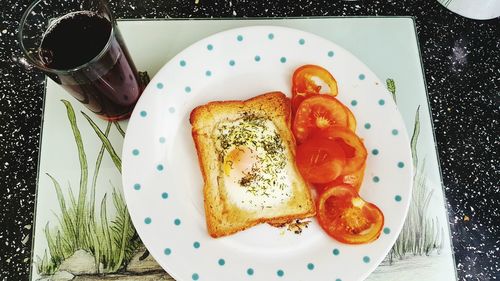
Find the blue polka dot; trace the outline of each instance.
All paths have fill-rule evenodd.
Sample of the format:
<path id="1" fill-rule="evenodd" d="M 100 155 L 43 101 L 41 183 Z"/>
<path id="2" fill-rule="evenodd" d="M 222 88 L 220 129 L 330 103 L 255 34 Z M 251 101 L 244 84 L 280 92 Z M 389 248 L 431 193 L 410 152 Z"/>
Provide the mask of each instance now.
<path id="1" fill-rule="evenodd" d="M 254 58 L 255 61 L 258 62 L 262 59 L 261 58 L 259 55 L 256 55 Z"/>
<path id="2" fill-rule="evenodd" d="M 162 164 L 158 164 L 156 167 L 157 170 L 159 171 L 163 171 L 164 170 L 164 166 Z"/>
<path id="3" fill-rule="evenodd" d="M 402 168 L 406 165 L 402 162 L 398 162 L 397 166 L 399 167 L 397 168 Z"/>
<path id="4" fill-rule="evenodd" d="M 380 179 L 378 176 L 374 176 L 373 179 L 374 182 L 377 183 L 381 180 Z"/>
<path id="5" fill-rule="evenodd" d="M 363 262 L 365 263 L 369 263 L 370 261 L 370 257 L 366 256 L 363 257 Z"/>
<path id="6" fill-rule="evenodd" d="M 230 66 L 234 66 L 235 65 L 235 61 L 234 60 L 230 60 L 229 63 Z"/>
<path id="7" fill-rule="evenodd" d="M 207 70 L 205 73 L 206 76 L 209 77 L 213 74 L 212 73 L 210 70 Z"/>
<path id="8" fill-rule="evenodd" d="M 389 234 L 391 232 L 390 228 L 386 227 L 383 229 L 384 234 Z"/>
<path id="9" fill-rule="evenodd" d="M 284 271 L 282 270 L 278 270 L 277 272 L 277 276 L 282 277 L 284 276 Z"/>
<path id="10" fill-rule="evenodd" d="M 132 152 L 132 153 L 134 156 L 138 156 L 140 153 L 141 152 L 137 149 L 133 149 Z"/>
<path id="11" fill-rule="evenodd" d="M 334 254 L 332 255 L 338 256 L 340 253 L 341 252 L 337 249 L 333 249 L 332 253 Z"/>
<path id="12" fill-rule="evenodd" d="M 156 87 L 159 89 L 163 89 L 164 85 L 163 83 L 159 82 L 156 84 Z"/>
<path id="13" fill-rule="evenodd" d="M 287 60 L 286 57 L 281 57 L 280 60 L 281 63 L 286 63 Z"/>
<path id="14" fill-rule="evenodd" d="M 167 199 L 169 196 L 167 192 L 163 192 L 161 196 L 163 199 Z"/>
<path id="15" fill-rule="evenodd" d="M 165 137 L 160 137 L 159 140 L 159 142 L 163 144 L 163 142 L 164 144 L 166 140 Z"/>
<path id="16" fill-rule="evenodd" d="M 330 51 L 327 53 L 328 57 L 333 57 L 334 56 L 334 52 L 332 51 Z"/>
<path id="17" fill-rule="evenodd" d="M 254 270 L 252 268 L 248 268 L 247 270 L 247 274 L 251 276 L 252 275 L 254 274 Z"/>
<path id="18" fill-rule="evenodd" d="M 192 280 L 196 280 L 195 281 L 199 279 L 199 275 L 197 273 L 193 273 L 192 276 Z"/>
<path id="19" fill-rule="evenodd" d="M 164 251 L 165 256 L 166 255 L 170 255 L 172 251 L 171 250 L 170 248 L 165 248 Z"/>
<path id="20" fill-rule="evenodd" d="M 185 62 L 187 61 L 181 60 L 179 64 L 180 64 L 181 68 L 182 67 L 186 66 L 187 63 Z"/>
<path id="21" fill-rule="evenodd" d="M 186 86 L 184 90 L 185 90 L 186 93 L 190 93 L 192 89 L 190 88 L 192 87 Z"/>
<path id="22" fill-rule="evenodd" d="M 373 155 L 378 155 L 379 154 L 379 150 L 377 149 L 373 149 L 372 152 Z"/>
<path id="23" fill-rule="evenodd" d="M 146 217 L 144 220 L 144 223 L 147 224 L 151 224 L 152 220 L 150 217 Z"/>
<path id="24" fill-rule="evenodd" d="M 309 270 L 313 270 L 315 267 L 313 263 L 308 263 L 307 267 Z"/>
<path id="25" fill-rule="evenodd" d="M 174 220 L 174 224 L 177 226 L 179 226 L 181 224 L 181 220 L 177 218 L 177 219 Z"/>
<path id="26" fill-rule="evenodd" d="M 200 243 L 197 241 L 193 243 L 193 247 L 196 249 L 200 248 Z"/>
<path id="27" fill-rule="evenodd" d="M 400 202 L 402 199 L 403 198 L 399 195 L 396 195 L 394 198 L 396 202 Z"/>
<path id="28" fill-rule="evenodd" d="M 358 80 L 364 80 L 366 78 L 364 74 L 359 74 L 358 78 L 360 79 Z"/>
<path id="29" fill-rule="evenodd" d="M 237 41 L 241 42 L 242 40 L 243 42 L 243 36 L 242 35 L 238 35 L 237 37 Z"/>
<path id="30" fill-rule="evenodd" d="M 273 33 L 269 33 L 268 35 L 268 39 L 271 40 L 275 39 L 274 38 L 274 34 Z"/>
<path id="31" fill-rule="evenodd" d="M 352 100 L 351 103 L 352 106 L 355 106 L 359 103 L 355 100 Z"/>
<path id="32" fill-rule="evenodd" d="M 393 133 L 391 134 L 395 136 L 398 135 L 398 133 L 399 133 L 397 129 L 393 129 L 391 133 Z"/>
<path id="33" fill-rule="evenodd" d="M 224 266 L 225 264 L 225 260 L 221 258 L 221 259 L 218 260 L 218 264 L 221 266 Z"/>
<path id="34" fill-rule="evenodd" d="M 207 50 L 212 51 L 213 49 L 213 45 L 212 44 L 208 44 L 207 46 Z"/>
<path id="35" fill-rule="evenodd" d="M 305 44 L 305 40 L 301 38 L 298 42 L 300 45 L 304 45 Z"/>
<path id="36" fill-rule="evenodd" d="M 141 185 L 139 183 L 135 183 L 137 184 L 134 184 L 133 188 L 136 190 L 140 190 L 141 189 Z"/>
<path id="37" fill-rule="evenodd" d="M 147 112 L 143 110 L 143 111 L 140 112 L 140 116 L 142 117 L 146 117 L 147 116 Z"/>
<path id="38" fill-rule="evenodd" d="M 169 109 L 168 109 L 170 113 L 175 113 L 175 108 L 173 107 L 169 107 Z"/>
<path id="39" fill-rule="evenodd" d="M 364 127 L 366 128 L 364 129 L 370 129 L 371 128 L 371 124 L 369 123 L 365 123 Z"/>
<path id="40" fill-rule="evenodd" d="M 378 104 L 382 106 L 383 105 L 385 104 L 385 100 L 384 99 L 380 99 L 378 102 Z"/>

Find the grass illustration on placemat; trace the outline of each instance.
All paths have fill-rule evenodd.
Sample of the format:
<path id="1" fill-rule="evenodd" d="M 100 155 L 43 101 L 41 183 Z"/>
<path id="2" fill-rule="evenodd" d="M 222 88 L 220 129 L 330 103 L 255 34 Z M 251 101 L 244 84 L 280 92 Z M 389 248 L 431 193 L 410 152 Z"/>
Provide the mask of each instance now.
<path id="1" fill-rule="evenodd" d="M 37 263 L 38 272 L 43 275 L 50 275 L 57 271 L 62 262 L 70 257 L 78 250 L 83 250 L 91 254 L 94 258 L 96 273 L 109 272 L 115 272 L 123 268 L 128 262 L 140 244 L 140 241 L 133 226 L 122 195 L 114 186 L 111 198 L 117 214 L 111 219 L 107 211 L 107 194 L 100 201 L 99 212 L 96 212 L 95 199 L 98 175 L 105 151 L 107 151 L 119 172 L 121 173 L 121 160 L 108 138 L 113 124 L 123 138 L 124 132 L 118 122 L 108 122 L 104 133 L 86 113 L 82 113 L 102 143 L 101 147 L 96 159 L 92 181 L 90 185 L 90 194 L 88 194 L 89 180 L 88 164 L 81 134 L 77 122 L 74 110 L 70 102 L 62 100 L 66 108 L 68 118 L 77 148 L 80 167 L 80 183 L 77 198 L 73 192 L 71 186 L 68 186 L 68 198 L 65 197 L 60 184 L 54 176 L 47 174 L 53 184 L 61 211 L 60 215 L 56 215 L 58 220 L 58 225 L 52 229 L 48 222 L 44 229 L 48 247 L 43 256 Z"/>
<path id="2" fill-rule="evenodd" d="M 410 203 L 409 211 L 401 232 L 399 236 L 388 255 L 389 264 L 396 259 L 403 259 L 408 256 L 418 256 L 428 255 L 435 251 L 438 253 L 442 249 L 444 237 L 443 232 L 437 217 L 432 217 L 429 213 L 429 205 L 433 192 L 428 185 L 425 170 L 425 158 L 420 164 L 418 159 L 417 148 L 418 140 L 420 133 L 420 115 L 419 117 L 420 106 L 418 106 L 415 115 L 414 127 L 410 144 L 413 163 L 415 170 L 413 181 L 412 199 Z M 396 85 L 394 80 L 389 78 L 386 81 L 387 88 L 392 95 L 396 103 Z"/>
<path id="3" fill-rule="evenodd" d="M 96 273 L 111 273 L 123 270 L 131 259 L 134 253 L 141 244 L 140 240 L 133 226 L 122 195 L 113 185 L 111 197 L 116 214 L 112 219 L 108 214 L 108 197 L 106 193 L 100 201 L 100 206 L 96 207 L 96 192 L 98 176 L 105 152 L 108 153 L 117 170 L 121 173 L 121 158 L 116 152 L 108 137 L 113 127 L 123 138 L 125 134 L 118 122 L 108 122 L 104 131 L 85 113 L 81 112 L 101 142 L 101 146 L 95 162 L 94 171 L 90 184 L 89 181 L 88 157 L 85 152 L 82 137 L 77 122 L 74 110 L 70 102 L 62 100 L 65 107 L 77 149 L 80 167 L 80 177 L 78 193 L 76 197 L 69 183 L 67 196 L 64 195 L 61 185 L 54 176 L 46 174 L 51 180 L 54 188 L 61 213 L 56 215 L 58 221 L 56 226 L 46 225 L 44 230 L 48 246 L 43 255 L 36 263 L 39 274 L 45 276 L 54 274 L 63 262 L 79 250 L 84 250 L 92 255 L 95 263 Z M 425 158 L 420 164 L 417 153 L 417 145 L 420 132 L 419 106 L 416 111 L 413 132 L 411 140 L 411 152 L 415 169 L 413 189 L 409 212 L 400 235 L 391 250 L 387 258 L 390 263 L 398 259 L 403 259 L 409 256 L 428 255 L 441 250 L 444 238 L 443 231 L 437 218 L 432 218 L 428 211 L 430 200 L 433 194 L 428 185 L 425 170 Z M 387 88 L 396 103 L 396 82 L 392 79 L 386 79 Z"/>

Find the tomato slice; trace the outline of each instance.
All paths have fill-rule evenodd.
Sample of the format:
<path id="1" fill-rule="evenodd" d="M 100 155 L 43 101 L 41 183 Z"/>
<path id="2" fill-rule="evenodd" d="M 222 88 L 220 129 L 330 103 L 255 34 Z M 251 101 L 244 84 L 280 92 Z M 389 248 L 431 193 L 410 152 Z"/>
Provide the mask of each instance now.
<path id="1" fill-rule="evenodd" d="M 345 184 L 346 185 L 350 186 L 355 189 L 358 193 L 359 192 L 364 176 L 365 169 L 366 165 L 366 162 L 361 168 L 354 172 L 349 174 L 342 174 L 334 180 L 331 182 L 326 183 L 322 184 L 315 184 L 314 186 L 319 195 L 320 194 L 322 193 L 326 190 L 331 187 L 332 187 Z"/>
<path id="2" fill-rule="evenodd" d="M 308 138 L 310 134 L 317 130 L 325 130 L 334 126 L 348 126 L 348 115 L 343 104 L 335 98 L 327 95 L 312 95 L 303 101 L 297 111 L 293 123 L 292 129 L 296 138 L 299 143 L 303 142 Z"/>
<path id="3" fill-rule="evenodd" d="M 342 174 L 346 175 L 354 173 L 360 169 L 364 164 L 366 160 L 367 156 L 367 152 L 362 140 L 353 132 L 349 129 L 345 127 L 331 127 L 324 130 L 316 131 L 312 137 L 325 138 L 334 141 L 342 147 L 344 151 L 346 159 Z"/>
<path id="4" fill-rule="evenodd" d="M 344 104 L 344 107 L 346 111 L 347 115 L 348 127 L 351 131 L 356 132 L 357 122 L 354 115 L 350 109 L 346 106 Z"/>
<path id="5" fill-rule="evenodd" d="M 317 65 L 304 65 L 295 70 L 292 79 L 292 112 L 295 112 L 298 108 L 301 102 L 306 98 L 311 95 L 323 93 L 335 96 L 338 94 L 337 82 L 330 72 L 322 67 Z"/>
<path id="6" fill-rule="evenodd" d="M 322 228 L 333 238 L 341 242 L 349 244 L 361 244 L 370 242 L 376 240 L 380 235 L 384 222 L 384 216 L 380 209 L 374 204 L 364 201 L 352 187 L 345 185 L 339 185 L 328 189 L 320 195 L 318 202 L 318 221 Z"/>
<path id="7" fill-rule="evenodd" d="M 341 146 L 336 142 L 331 140 L 320 138 L 311 138 L 302 144 L 298 145 L 296 152 L 296 161 L 299 171 L 306 181 L 313 183 L 326 183 L 332 181 L 342 173 L 343 167 L 345 164 L 345 153 Z"/>

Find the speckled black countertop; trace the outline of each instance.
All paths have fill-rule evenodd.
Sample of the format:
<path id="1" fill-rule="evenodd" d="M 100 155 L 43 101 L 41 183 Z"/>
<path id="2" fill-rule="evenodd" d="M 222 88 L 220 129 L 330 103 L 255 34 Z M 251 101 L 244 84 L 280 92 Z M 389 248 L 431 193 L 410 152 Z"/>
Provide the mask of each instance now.
<path id="1" fill-rule="evenodd" d="M 196 5 L 194 0 L 124 0 L 110 2 L 118 18 L 266 17 L 309 16 L 402 15 L 415 17 L 424 66 L 449 212 L 456 261 L 459 280 L 500 280 L 500 126 L 500 19 L 481 21 L 466 19 L 444 9 L 437 1 L 431 0 L 398 1 L 394 0 L 376 1 L 284 0 L 201 0 Z M 18 55 L 18 46 L 15 38 L 18 21 L 31 0 L 0 0 L 1 17 L 0 32 L 0 202 L 2 208 L 0 215 L 0 280 L 28 280 L 30 260 L 31 230 L 24 226 L 31 225 L 33 215 L 44 84 L 43 76 L 27 72 L 11 61 Z"/>

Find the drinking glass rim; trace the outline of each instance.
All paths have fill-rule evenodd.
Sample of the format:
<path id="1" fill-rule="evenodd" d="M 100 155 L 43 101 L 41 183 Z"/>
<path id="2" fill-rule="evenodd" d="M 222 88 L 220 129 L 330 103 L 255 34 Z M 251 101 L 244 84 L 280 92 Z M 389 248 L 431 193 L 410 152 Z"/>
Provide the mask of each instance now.
<path id="1" fill-rule="evenodd" d="M 110 32 L 109 37 L 106 44 L 98 54 L 94 58 L 87 62 L 79 66 L 69 69 L 64 70 L 51 68 L 38 64 L 38 62 L 31 57 L 24 45 L 23 40 L 23 27 L 30 13 L 32 12 L 36 5 L 45 0 L 36 0 L 29 5 L 27 9 L 23 14 L 20 21 L 18 28 L 18 37 L 19 43 L 25 58 L 27 58 L 30 64 L 41 70 L 58 74 L 65 74 L 78 71 L 99 60 L 106 52 L 110 48 L 112 38 L 115 30 L 115 21 L 114 16 L 111 11 L 106 1 L 104 4 L 104 6 L 110 18 L 111 28 Z"/>

